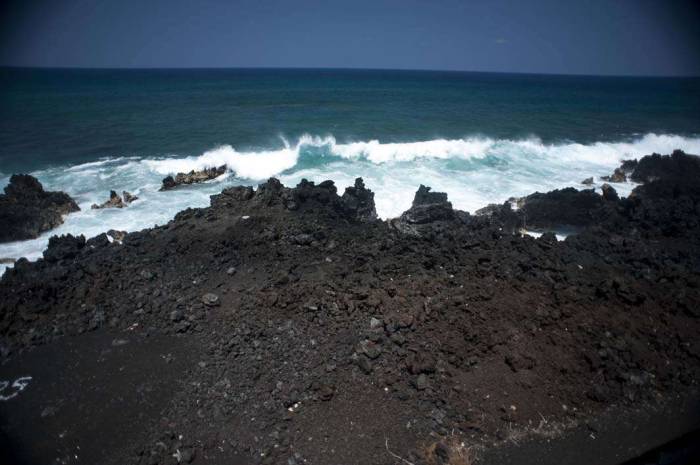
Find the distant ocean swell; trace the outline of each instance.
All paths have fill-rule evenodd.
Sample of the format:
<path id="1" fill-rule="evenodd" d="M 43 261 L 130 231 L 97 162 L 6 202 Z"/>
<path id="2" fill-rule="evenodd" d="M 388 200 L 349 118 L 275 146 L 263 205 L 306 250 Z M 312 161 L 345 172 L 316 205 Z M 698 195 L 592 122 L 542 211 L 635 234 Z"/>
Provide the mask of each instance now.
<path id="1" fill-rule="evenodd" d="M 71 233 L 92 236 L 109 229 L 136 230 L 167 222 L 179 211 L 188 207 L 208 206 L 210 196 L 230 184 L 256 184 L 274 175 L 290 186 L 304 178 L 317 181 L 332 179 L 341 191 L 360 175 L 375 193 L 378 213 L 383 218 L 396 216 L 409 207 L 415 190 L 421 183 L 446 192 L 456 208 L 473 211 L 489 203 L 501 202 L 510 197 L 569 186 L 582 188 L 580 181 L 586 177 L 608 175 L 623 159 L 640 157 L 654 152 L 669 153 L 676 148 L 692 153 L 700 153 L 700 137 L 648 134 L 631 140 L 613 142 L 544 144 L 539 139 L 505 140 L 477 137 L 447 140 L 443 139 L 401 143 L 383 143 L 374 140 L 339 144 L 333 137 L 303 136 L 293 143 L 283 139 L 279 147 L 267 150 L 241 151 L 227 144 L 195 156 L 160 158 L 136 157 L 107 158 L 73 166 L 60 166 L 34 172 L 47 189 L 66 191 L 78 201 L 82 211 L 68 216 L 62 226 L 35 240 L 0 245 L 0 258 L 26 256 L 31 259 L 39 257 L 50 235 Z M 166 192 L 157 192 L 164 175 L 226 164 L 230 171 L 225 175 L 204 185 Z M 90 210 L 90 204 L 106 199 L 110 190 L 129 190 L 141 198 L 128 208 L 109 210 Z M 634 186 L 625 184 L 618 189 L 624 196 Z M 9 179 L 9 173 L 0 175 L 3 187 Z"/>

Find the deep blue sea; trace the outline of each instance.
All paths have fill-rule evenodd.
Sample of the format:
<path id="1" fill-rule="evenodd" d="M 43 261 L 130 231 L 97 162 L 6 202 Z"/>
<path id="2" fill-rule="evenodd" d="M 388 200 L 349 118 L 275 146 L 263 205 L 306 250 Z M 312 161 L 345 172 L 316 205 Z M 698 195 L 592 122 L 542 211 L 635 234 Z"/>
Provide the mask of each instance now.
<path id="1" fill-rule="evenodd" d="M 4 186 L 12 172 L 34 173 L 47 188 L 66 191 L 78 201 L 83 211 L 68 216 L 65 224 L 36 240 L 0 245 L 0 257 L 39 256 L 51 234 L 80 233 L 91 236 L 111 228 L 135 230 L 166 222 L 186 206 L 208 206 L 209 196 L 234 183 L 253 185 L 274 175 L 290 186 L 303 178 L 318 181 L 333 179 L 341 190 L 360 175 L 375 193 L 380 217 L 393 217 L 409 207 L 419 183 L 447 193 L 455 206 L 470 211 L 510 197 L 567 186 L 581 187 L 582 178 L 609 174 L 620 160 L 679 148 L 700 154 L 700 78 L 628 78 L 413 71 L 341 70 L 70 70 L 0 68 L 0 185 Z M 212 183 L 169 192 L 157 192 L 162 178 L 168 174 L 227 163 L 230 173 Z M 141 199 L 123 210 L 90 210 L 90 203 L 107 200 L 109 189 L 132 191 Z M 620 188 L 623 194 L 634 186 L 627 185 Z"/>

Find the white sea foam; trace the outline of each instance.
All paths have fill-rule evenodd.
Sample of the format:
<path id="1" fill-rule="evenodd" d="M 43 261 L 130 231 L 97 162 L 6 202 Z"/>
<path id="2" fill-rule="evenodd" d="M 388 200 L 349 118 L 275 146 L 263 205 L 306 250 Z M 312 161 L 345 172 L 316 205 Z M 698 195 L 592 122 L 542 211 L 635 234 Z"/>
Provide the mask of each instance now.
<path id="1" fill-rule="evenodd" d="M 580 183 L 585 177 L 608 175 L 624 159 L 640 157 L 654 152 L 667 153 L 679 148 L 691 153 L 700 153 L 700 138 L 648 134 L 633 140 L 587 144 L 571 143 L 546 144 L 536 138 L 513 140 L 473 137 L 401 143 L 383 143 L 375 140 L 339 143 L 332 137 L 301 136 L 294 144 L 283 140 L 280 148 L 255 151 L 238 150 L 228 145 L 217 147 L 198 156 L 159 158 L 124 157 L 104 159 L 67 167 L 57 167 L 32 173 L 50 190 L 63 190 L 75 198 L 83 210 L 67 216 L 64 224 L 34 240 L 0 245 L 0 258 L 25 256 L 33 260 L 41 256 L 50 235 L 72 233 L 90 237 L 111 229 L 135 231 L 168 221 L 183 208 L 208 206 L 210 195 L 229 185 L 241 184 L 254 185 L 274 175 L 287 185 L 294 185 L 304 178 L 317 182 L 333 179 L 341 192 L 358 177 L 363 177 L 367 186 L 374 191 L 378 214 L 384 218 L 397 216 L 410 207 L 414 192 L 421 183 L 447 193 L 455 208 L 473 211 L 489 203 L 502 202 L 511 197 L 568 186 L 584 188 Z M 224 165 L 232 171 L 212 182 L 173 191 L 158 192 L 164 175 Z M 90 210 L 90 204 L 105 201 L 111 189 L 118 191 L 127 190 L 139 196 L 140 200 L 126 209 Z M 633 184 L 615 185 L 621 195 L 627 195 Z M 0 175 L 0 185 L 4 186 L 9 179 Z"/>

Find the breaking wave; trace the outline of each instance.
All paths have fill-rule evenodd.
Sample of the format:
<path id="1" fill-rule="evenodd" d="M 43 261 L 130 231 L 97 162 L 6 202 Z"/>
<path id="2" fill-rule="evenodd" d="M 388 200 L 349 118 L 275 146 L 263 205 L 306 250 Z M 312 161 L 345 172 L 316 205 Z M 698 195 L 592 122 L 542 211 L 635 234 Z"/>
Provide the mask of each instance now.
<path id="1" fill-rule="evenodd" d="M 550 160 L 558 163 L 571 162 L 602 164 L 613 166 L 626 158 L 632 158 L 651 153 L 667 153 L 676 148 L 682 147 L 689 151 L 700 152 L 700 138 L 686 138 L 681 136 L 648 134 L 640 138 L 626 142 L 598 142 L 591 144 L 570 143 L 546 144 L 536 138 L 519 140 L 495 139 L 477 137 L 458 139 L 438 139 L 426 141 L 399 143 L 384 143 L 374 140 L 339 144 L 333 136 L 320 137 L 304 135 L 293 145 L 283 138 L 283 147 L 275 150 L 247 151 L 238 151 L 230 145 L 224 145 L 208 151 L 199 156 L 142 161 L 152 170 L 163 175 L 207 168 L 226 164 L 241 179 L 262 180 L 294 168 L 306 151 L 313 150 L 317 156 L 337 157 L 349 160 L 363 160 L 376 164 L 414 161 L 418 159 L 442 159 L 481 160 L 491 158 L 507 161 L 519 157 L 524 161 Z"/>

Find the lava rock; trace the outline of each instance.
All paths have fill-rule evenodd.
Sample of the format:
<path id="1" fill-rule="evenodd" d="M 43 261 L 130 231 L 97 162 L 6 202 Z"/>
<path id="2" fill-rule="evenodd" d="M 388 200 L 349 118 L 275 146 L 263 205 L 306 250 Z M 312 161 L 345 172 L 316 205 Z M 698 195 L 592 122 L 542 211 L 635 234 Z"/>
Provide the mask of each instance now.
<path id="1" fill-rule="evenodd" d="M 364 183 L 362 178 L 357 178 L 353 186 L 347 187 L 341 199 L 350 217 L 358 221 L 373 221 L 377 219 L 377 214 L 374 199 L 374 193 L 365 187 Z"/>
<path id="2" fill-rule="evenodd" d="M 0 243 L 37 238 L 42 233 L 51 229 L 63 223 L 63 215 L 80 210 L 77 204 L 68 194 L 61 192 L 46 192 L 38 180 L 30 175 L 16 174 L 11 176 L 9 184 L 5 187 L 4 192 L 0 197 Z"/>
<path id="3" fill-rule="evenodd" d="M 616 191 L 613 187 L 606 183 L 601 186 L 602 194 L 603 199 L 607 201 L 617 201 L 620 199 L 619 196 Z"/>
<path id="4" fill-rule="evenodd" d="M 133 195 L 127 191 L 123 191 L 122 193 L 123 199 L 126 204 L 129 204 L 139 199 L 139 198 L 140 197 Z"/>
<path id="5" fill-rule="evenodd" d="M 47 248 L 43 253 L 44 259 L 48 262 L 55 262 L 62 260 L 75 258 L 86 245 L 86 241 L 84 236 L 75 236 L 69 234 L 67 235 L 49 237 L 49 243 Z"/>
<path id="6" fill-rule="evenodd" d="M 422 224 L 453 219 L 455 215 L 451 202 L 449 202 L 446 193 L 435 192 L 431 192 L 431 188 L 421 184 L 414 197 L 412 207 L 401 215 L 401 221 L 411 224 Z"/>
<path id="7" fill-rule="evenodd" d="M 678 182 L 684 182 L 687 180 L 696 180 L 700 174 L 700 157 L 687 154 L 680 150 L 676 150 L 669 156 L 663 156 L 656 153 L 642 158 L 638 163 L 631 175 L 631 179 L 636 182 L 643 183 L 648 183 L 659 179 L 674 180 Z"/>
<path id="8" fill-rule="evenodd" d="M 125 204 L 121 197 L 113 190 L 110 193 L 110 198 L 106 201 L 101 204 L 92 204 L 91 209 L 117 208 L 124 208 Z"/>
<path id="9" fill-rule="evenodd" d="M 560 189 L 545 193 L 535 193 L 521 199 L 521 207 L 518 213 L 527 228 L 550 230 L 565 227 L 580 227 L 589 226 L 595 223 L 597 219 L 595 213 L 602 205 L 603 200 L 601 196 L 595 193 L 593 189 L 579 191 L 573 188 Z"/>
<path id="10" fill-rule="evenodd" d="M 202 296 L 202 302 L 207 306 L 213 307 L 219 305 L 219 299 L 218 295 L 211 293 L 207 293 Z"/>
<path id="11" fill-rule="evenodd" d="M 227 165 L 221 165 L 223 166 L 208 168 L 198 171 L 193 170 L 188 173 L 178 173 L 174 176 L 168 176 L 162 180 L 162 184 L 160 191 L 170 190 L 182 185 L 189 185 L 204 182 L 218 177 L 222 175 L 227 171 Z"/>

